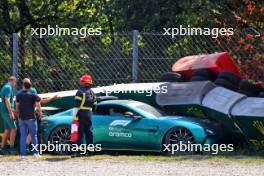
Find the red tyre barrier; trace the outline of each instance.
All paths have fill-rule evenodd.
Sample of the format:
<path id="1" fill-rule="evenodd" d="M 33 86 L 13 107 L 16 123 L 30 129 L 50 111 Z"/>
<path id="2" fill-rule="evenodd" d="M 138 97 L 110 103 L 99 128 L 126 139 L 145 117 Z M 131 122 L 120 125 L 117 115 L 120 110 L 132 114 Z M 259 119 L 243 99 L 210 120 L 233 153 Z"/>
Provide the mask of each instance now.
<path id="1" fill-rule="evenodd" d="M 180 73 L 184 78 L 188 80 L 191 79 L 193 71 L 201 69 L 208 69 L 217 75 L 221 72 L 226 71 L 230 72 L 240 77 L 241 79 L 241 75 L 238 70 L 232 59 L 227 52 L 222 52 L 220 53 L 204 55 L 187 56 L 180 59 L 173 65 L 172 70 L 174 72 Z"/>

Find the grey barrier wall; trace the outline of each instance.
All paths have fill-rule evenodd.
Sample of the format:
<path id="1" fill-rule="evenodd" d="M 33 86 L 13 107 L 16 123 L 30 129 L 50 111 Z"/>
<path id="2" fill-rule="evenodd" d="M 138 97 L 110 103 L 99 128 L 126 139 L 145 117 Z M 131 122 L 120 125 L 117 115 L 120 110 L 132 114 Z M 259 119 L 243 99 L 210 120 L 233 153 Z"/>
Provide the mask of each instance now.
<path id="1" fill-rule="evenodd" d="M 207 93 L 202 102 L 202 106 L 212 109 L 225 114 L 230 114 L 230 111 L 236 103 L 245 98 L 246 98 L 246 96 L 242 94 L 232 91 L 222 87 L 218 87 L 214 89 Z"/>
<path id="2" fill-rule="evenodd" d="M 231 111 L 231 115 L 236 116 L 246 116 L 259 117 L 263 117 L 264 119 L 264 98 L 259 98 L 249 97 L 245 99 L 244 99 L 237 103 Z"/>
<path id="3" fill-rule="evenodd" d="M 211 90 L 216 87 L 212 82 L 208 81 L 200 81 L 198 82 L 194 82 L 174 83 L 169 83 L 163 84 L 168 87 L 167 88 L 167 93 L 163 93 L 157 94 L 156 99 L 156 103 L 161 106 L 176 105 L 194 104 L 201 105 L 203 99 L 206 94 Z"/>

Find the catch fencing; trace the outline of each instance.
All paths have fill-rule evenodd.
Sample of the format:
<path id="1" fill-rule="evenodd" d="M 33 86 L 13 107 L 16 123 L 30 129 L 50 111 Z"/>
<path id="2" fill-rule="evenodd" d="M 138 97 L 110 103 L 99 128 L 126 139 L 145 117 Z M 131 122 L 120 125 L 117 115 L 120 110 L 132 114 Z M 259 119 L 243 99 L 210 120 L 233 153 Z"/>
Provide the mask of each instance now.
<path id="1" fill-rule="evenodd" d="M 193 55 L 226 51 L 236 60 L 249 60 L 255 57 L 264 60 L 263 55 L 263 41 L 260 36 L 255 36 L 255 33 L 246 30 L 236 33 L 232 36 L 221 36 L 217 38 L 202 35 L 190 36 L 176 36 L 173 38 L 168 35 L 164 35 L 160 33 L 143 33 L 135 31 L 123 33 L 105 34 L 98 36 L 89 36 L 85 38 L 81 38 L 76 36 L 52 36 L 41 38 L 37 36 L 27 35 L 22 36 L 18 34 L 0 36 L 0 84 L 2 85 L 11 74 L 17 76 L 20 80 L 26 77 L 30 77 L 40 93 L 76 89 L 78 86 L 79 77 L 84 73 L 88 73 L 92 75 L 95 81 L 95 86 L 103 86 L 118 83 L 141 82 L 150 82 L 159 81 L 162 73 L 171 71 L 171 67 L 178 59 L 188 55 Z"/>

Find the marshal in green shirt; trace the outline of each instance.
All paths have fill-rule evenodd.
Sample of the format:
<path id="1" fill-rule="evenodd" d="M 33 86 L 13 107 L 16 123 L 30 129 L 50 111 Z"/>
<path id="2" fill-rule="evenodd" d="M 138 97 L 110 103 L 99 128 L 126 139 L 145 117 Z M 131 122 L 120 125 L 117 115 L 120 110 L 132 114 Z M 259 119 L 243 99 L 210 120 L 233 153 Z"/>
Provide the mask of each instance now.
<path id="1" fill-rule="evenodd" d="M 2 99 L 1 106 L 1 112 L 2 116 L 5 115 L 9 115 L 9 113 L 6 106 L 5 101 L 6 96 L 8 98 L 9 98 L 11 106 L 11 109 L 14 109 L 15 105 L 14 96 L 14 92 L 12 86 L 8 83 L 7 83 L 2 87 L 1 92 L 1 101 Z"/>

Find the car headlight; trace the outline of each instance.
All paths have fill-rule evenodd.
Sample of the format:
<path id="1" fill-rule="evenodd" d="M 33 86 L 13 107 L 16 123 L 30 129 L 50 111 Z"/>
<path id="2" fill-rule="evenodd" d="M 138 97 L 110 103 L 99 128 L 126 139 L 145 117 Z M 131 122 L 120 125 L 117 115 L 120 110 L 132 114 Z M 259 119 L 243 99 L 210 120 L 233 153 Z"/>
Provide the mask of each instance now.
<path id="1" fill-rule="evenodd" d="M 209 129 L 205 129 L 205 132 L 209 135 L 215 135 L 215 132 L 213 130 Z"/>

